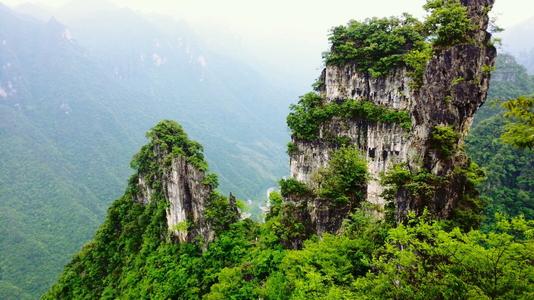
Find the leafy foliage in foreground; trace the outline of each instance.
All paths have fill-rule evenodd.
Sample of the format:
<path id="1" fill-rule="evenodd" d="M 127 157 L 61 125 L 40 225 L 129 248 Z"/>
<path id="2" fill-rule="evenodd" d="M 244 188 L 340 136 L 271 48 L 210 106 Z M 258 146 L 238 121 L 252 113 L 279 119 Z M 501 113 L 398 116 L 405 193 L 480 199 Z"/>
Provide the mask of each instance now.
<path id="1" fill-rule="evenodd" d="M 534 266 L 532 262 L 534 258 L 533 222 L 518 218 L 510 220 L 497 215 L 498 222 L 490 233 L 474 230 L 465 233 L 456 228 L 450 231 L 445 231 L 439 222 L 422 219 L 412 219 L 405 225 L 400 225 L 389 231 L 385 246 L 378 251 L 372 262 L 377 271 L 368 273 L 366 277 L 358 278 L 354 285 L 358 299 L 524 299 L 534 296 Z"/>
<path id="2" fill-rule="evenodd" d="M 263 225 L 246 219 L 234 224 L 224 232 L 203 252 L 193 244 L 178 244 L 163 242 L 157 232 L 158 222 L 153 222 L 139 205 L 127 199 L 116 201 L 110 212 L 110 217 L 93 242 L 84 249 L 67 268 L 61 279 L 44 298 L 57 299 L 111 297 L 165 299 L 171 298 L 186 299 L 371 299 L 461 298 L 466 295 L 477 298 L 510 299 L 531 297 L 534 292 L 534 224 L 521 218 L 509 219 L 499 216 L 494 229 L 489 233 L 478 230 L 463 232 L 458 229 L 444 230 L 440 223 L 422 218 L 410 220 L 393 228 L 362 210 L 347 219 L 339 235 L 326 235 L 306 241 L 302 250 L 285 250 L 280 243 L 280 225 L 276 217 L 272 217 Z M 138 220 L 143 220 L 148 229 L 142 234 Z M 152 212 L 159 212 L 158 207 L 152 207 Z"/>

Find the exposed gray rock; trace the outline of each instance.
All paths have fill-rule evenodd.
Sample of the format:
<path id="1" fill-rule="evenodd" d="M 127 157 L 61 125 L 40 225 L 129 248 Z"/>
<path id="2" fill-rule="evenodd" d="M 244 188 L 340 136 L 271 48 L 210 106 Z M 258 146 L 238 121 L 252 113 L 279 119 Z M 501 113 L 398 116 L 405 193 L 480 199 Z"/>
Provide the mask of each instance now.
<path id="1" fill-rule="evenodd" d="M 330 65 L 326 67 L 326 76 L 325 81 L 326 85 L 325 96 L 328 101 L 332 101 L 350 99 L 366 99 L 372 101 L 377 104 L 391 107 L 397 109 L 408 109 L 413 99 L 409 97 L 411 93 L 409 87 L 410 79 L 405 68 L 400 68 L 392 71 L 388 76 L 376 78 L 371 77 L 370 75 L 359 72 L 353 63 L 348 65 L 340 66 Z"/>
<path id="2" fill-rule="evenodd" d="M 182 156 L 173 157 L 169 165 L 162 169 L 163 174 L 158 174 L 158 180 L 163 184 L 164 198 L 169 204 L 166 211 L 167 227 L 172 236 L 179 242 L 190 242 L 194 240 L 199 236 L 205 245 L 214 239 L 214 232 L 211 227 L 205 216 L 205 211 L 212 193 L 212 188 L 208 185 L 204 184 L 205 173 L 194 166 L 190 163 Z M 137 187 L 136 200 L 141 203 L 146 204 L 150 203 L 153 199 L 154 191 L 147 182 L 144 176 L 139 176 Z"/>
<path id="3" fill-rule="evenodd" d="M 210 187 L 202 183 L 205 174 L 193 166 L 181 156 L 172 160 L 169 174 L 167 174 L 167 180 L 164 181 L 164 188 L 166 192 L 166 197 L 170 204 L 167 210 L 167 224 L 169 229 L 180 242 L 192 241 L 195 237 L 200 236 L 206 242 L 212 241 L 214 237 L 214 233 L 206 220 L 204 212 L 212 191 Z"/>
<path id="4" fill-rule="evenodd" d="M 374 204 L 385 205 L 381 195 L 384 189 L 378 181 L 381 173 L 386 171 L 395 164 L 404 163 L 411 169 L 418 170 L 424 168 L 439 176 L 450 176 L 456 166 L 464 167 L 468 160 L 461 154 L 446 159 L 441 157 L 430 146 L 431 132 L 436 125 L 445 125 L 453 127 L 461 135 L 457 145 L 461 146 L 472 123 L 474 113 L 486 99 L 490 76 L 488 69 L 494 65 L 496 50 L 490 43 L 491 35 L 486 31 L 488 24 L 487 7 L 493 5 L 494 0 L 461 0 L 467 6 L 472 20 L 480 29 L 472 34 L 472 43 L 459 45 L 438 51 L 427 64 L 422 86 L 412 91 L 408 71 L 403 66 L 394 70 L 388 75 L 380 78 L 374 78 L 357 70 L 355 65 L 351 64 L 336 66 L 327 65 L 320 78 L 325 84 L 320 92 L 328 102 L 339 102 L 348 99 L 369 100 L 376 104 L 398 109 L 410 111 L 413 127 L 407 131 L 397 125 L 371 123 L 364 120 L 345 120 L 335 119 L 321 127 L 319 139 L 313 142 L 303 141 L 294 138 L 293 142 L 297 150 L 290 155 L 291 176 L 313 186 L 313 174 L 322 167 L 327 165 L 332 151 L 338 146 L 332 142 L 332 137 L 348 137 L 353 145 L 358 146 L 366 156 L 371 179 L 367 188 L 367 200 Z M 320 199 L 308 199 L 308 211 L 315 233 L 336 231 L 341 224 L 338 218 L 346 216 L 347 210 L 339 207 L 332 208 L 322 205 L 324 201 Z M 446 189 L 436 195 L 436 199 L 429 199 L 431 209 L 438 215 L 445 218 L 449 217 L 461 197 L 459 182 L 453 178 Z M 399 217 L 412 209 L 421 209 L 421 203 L 411 203 L 404 193 L 399 193 L 396 201 Z"/>

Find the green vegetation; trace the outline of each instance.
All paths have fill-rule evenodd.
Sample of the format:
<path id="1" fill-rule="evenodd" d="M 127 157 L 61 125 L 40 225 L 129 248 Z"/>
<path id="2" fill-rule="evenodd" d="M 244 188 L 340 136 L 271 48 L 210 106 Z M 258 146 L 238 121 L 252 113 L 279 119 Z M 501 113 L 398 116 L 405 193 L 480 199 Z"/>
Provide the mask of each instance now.
<path id="1" fill-rule="evenodd" d="M 379 77 L 387 75 L 394 68 L 405 65 L 409 68 L 413 80 L 412 87 L 419 87 L 422 83 L 424 73 L 426 66 L 432 55 L 432 46 L 426 40 L 424 33 L 424 24 L 406 13 L 403 17 L 378 18 L 368 19 L 362 22 L 352 21 L 346 26 L 338 26 L 333 29 L 329 39 L 331 43 L 331 51 L 324 54 L 326 64 L 335 65 L 354 64 L 358 71 L 369 74 L 374 77 Z"/>
<path id="2" fill-rule="evenodd" d="M 263 225 L 247 220 L 236 222 L 225 231 L 203 252 L 193 244 L 157 243 L 159 237 L 147 231 L 141 237 L 136 216 L 153 228 L 153 222 L 143 218 L 142 209 L 132 202 L 119 200 L 110 210 L 110 217 L 97 236 L 68 266 L 60 280 L 43 299 L 59 299 L 113 297 L 164 299 L 172 298 L 193 299 L 371 299 L 396 298 L 400 299 L 459 298 L 470 295 L 476 298 L 508 299 L 513 298 L 528 298 L 533 292 L 534 267 L 531 263 L 534 258 L 534 224 L 521 218 L 509 219 L 500 216 L 491 234 L 476 230 L 465 232 L 456 229 L 446 231 L 441 223 L 424 218 L 410 218 L 407 223 L 392 227 L 360 209 L 346 220 L 340 234 L 308 239 L 301 250 L 287 250 L 282 247 L 279 233 L 284 230 L 274 216 Z M 119 231 L 107 229 L 114 220 L 120 223 Z"/>
<path id="3" fill-rule="evenodd" d="M 333 152 L 327 167 L 319 170 L 314 179 L 318 187 L 315 192 L 319 197 L 334 200 L 337 204 L 349 205 L 352 207 L 356 207 L 365 199 L 368 175 L 367 170 L 367 164 L 365 159 L 362 155 L 360 150 L 355 147 L 344 147 Z"/>
<path id="4" fill-rule="evenodd" d="M 410 87 L 416 89 L 422 86 L 423 83 L 424 73 L 426 69 L 427 62 L 432 58 L 433 52 L 432 46 L 426 42 L 418 42 L 418 46 L 414 49 L 409 52 L 405 54 L 403 60 L 409 70 L 409 76 L 413 79 L 410 83 Z"/>
<path id="5" fill-rule="evenodd" d="M 239 212 L 237 208 L 240 204 L 231 194 L 229 198 L 221 195 L 217 192 L 212 192 L 211 196 L 208 202 L 205 212 L 205 216 L 207 221 L 216 234 L 221 233 L 229 229 L 229 225 L 239 220 Z"/>
<path id="6" fill-rule="evenodd" d="M 455 86 L 465 81 L 465 78 L 463 77 L 457 77 L 459 78 L 455 78 L 451 83 L 452 86 Z"/>
<path id="7" fill-rule="evenodd" d="M 133 169 L 144 175 L 148 174 L 152 171 L 157 171 L 163 162 L 161 158 L 156 156 L 164 154 L 173 153 L 165 158 L 170 159 L 180 156 L 185 157 L 187 161 L 202 171 L 207 171 L 207 164 L 204 158 L 203 151 L 203 147 L 197 142 L 189 140 L 187 135 L 179 124 L 174 121 L 164 120 L 159 123 L 147 133 L 147 137 L 150 141 L 150 143 L 142 147 L 140 152 L 134 156 L 131 165 Z M 152 176 L 146 176 L 150 178 Z M 164 162 L 168 163 L 169 161 Z"/>
<path id="8" fill-rule="evenodd" d="M 516 99 L 520 96 L 534 94 L 534 79 L 528 75 L 523 67 L 516 63 L 513 57 L 506 55 L 502 55 L 497 58 L 496 69 L 493 74 L 487 103 L 479 109 L 475 117 L 474 125 L 466 142 L 466 151 L 473 160 L 486 170 L 487 178 L 480 186 L 481 195 L 488 204 L 485 211 L 486 223 L 490 224 L 495 222 L 494 217 L 496 212 L 504 213 L 512 216 L 523 215 L 529 220 L 534 220 L 534 168 L 534 153 L 532 149 L 523 149 L 506 143 L 500 138 L 506 131 L 507 124 L 515 119 L 504 118 L 504 114 L 507 110 L 501 104 L 511 99 Z"/>
<path id="9" fill-rule="evenodd" d="M 490 73 L 496 70 L 496 67 L 495 66 L 483 65 L 482 68 L 482 72 L 486 73 Z"/>
<path id="10" fill-rule="evenodd" d="M 403 56 L 413 49 L 416 46 L 421 46 L 415 50 L 419 51 L 423 48 L 424 37 L 421 33 L 422 24 L 415 18 L 409 15 L 404 15 L 403 17 L 379 18 L 368 19 L 363 22 L 356 21 L 352 21 L 346 26 L 338 26 L 333 29 L 329 39 L 332 45 L 331 51 L 325 54 L 325 60 L 327 64 L 340 65 L 353 62 L 360 72 L 368 73 L 375 77 L 379 77 L 385 75 L 393 68 L 403 63 Z"/>
<path id="11" fill-rule="evenodd" d="M 424 25 L 425 30 L 429 33 L 428 37 L 430 38 L 434 46 L 442 48 L 449 47 L 455 45 L 469 42 L 469 33 L 475 29 L 474 25 L 469 18 L 467 8 L 461 4 L 460 0 L 429 0 L 424 7 L 429 13 Z"/>
<path id="12" fill-rule="evenodd" d="M 173 230 L 175 230 L 179 232 L 187 232 L 189 228 L 189 225 L 187 221 L 183 221 L 179 223 L 178 223 L 174 226 Z"/>
<path id="13" fill-rule="evenodd" d="M 400 194 L 405 195 L 413 203 L 423 203 L 434 197 L 436 191 L 442 182 L 442 179 L 434 175 L 423 169 L 418 171 L 408 169 L 406 165 L 402 164 L 395 165 L 382 175 L 380 179 L 381 184 L 385 187 L 382 197 L 386 200 L 386 220 L 392 224 L 403 218 L 395 214 L 397 208 L 396 199 Z"/>
<path id="14" fill-rule="evenodd" d="M 409 196 L 414 197 L 422 201 L 432 198 L 436 190 L 440 184 L 441 179 L 425 170 L 416 171 L 416 172 L 409 170 L 408 167 L 402 164 L 399 164 L 394 166 L 384 174 L 380 183 L 389 188 L 384 191 L 384 198 L 389 201 L 393 201 L 401 189 L 408 192 Z"/>
<path id="15" fill-rule="evenodd" d="M 324 104 L 321 96 L 315 93 L 308 93 L 301 97 L 298 103 L 290 106 L 291 111 L 287 118 L 287 122 L 288 126 L 292 131 L 293 136 L 298 139 L 308 141 L 312 141 L 318 138 L 321 125 L 334 118 L 341 118 L 346 120 L 355 119 L 360 119 L 370 122 L 379 122 L 393 124 L 399 124 L 402 128 L 407 129 L 411 128 L 411 118 L 408 112 L 389 108 L 375 104 L 369 101 L 361 101 L 350 99 L 344 101 L 340 103 L 335 102 Z"/>
<path id="16" fill-rule="evenodd" d="M 315 201 L 315 205 L 320 206 L 319 210 L 325 210 L 332 214 L 339 214 L 343 216 L 352 212 L 361 207 L 366 195 L 368 175 L 366 159 L 356 147 L 342 147 L 331 152 L 328 164 L 311 175 L 311 183 L 307 184 L 299 181 L 294 178 L 280 180 L 280 194 L 271 193 L 271 209 L 266 219 L 273 227 L 274 232 L 279 236 L 279 241 L 284 247 L 296 249 L 302 247 L 304 241 L 311 237 L 315 233 L 313 222 L 310 217 L 309 206 L 310 201 Z M 331 221 L 334 226 L 340 226 L 343 219 L 333 215 Z"/>
<path id="17" fill-rule="evenodd" d="M 454 154 L 456 145 L 459 138 L 459 134 L 451 126 L 443 125 L 438 125 L 433 128 L 430 139 L 431 147 L 439 152 L 441 156 L 447 158 Z"/>
<path id="18" fill-rule="evenodd" d="M 219 184 L 218 181 L 218 177 L 216 174 L 210 173 L 205 176 L 203 182 L 202 182 L 203 184 L 208 186 L 212 189 L 216 189 L 217 188 Z"/>
<path id="19" fill-rule="evenodd" d="M 470 33 L 475 27 L 468 15 L 467 8 L 461 4 L 459 0 L 428 0 L 424 7 L 428 14 L 427 18 L 422 22 L 410 15 L 405 14 L 401 17 L 379 18 L 366 19 L 365 21 L 351 21 L 345 26 L 339 26 L 332 29 L 329 39 L 331 43 L 331 50 L 324 54 L 326 65 L 336 65 L 353 64 L 359 72 L 369 74 L 374 77 L 386 76 L 393 69 L 400 66 L 407 66 L 413 80 L 412 87 L 417 88 L 421 86 L 427 63 L 432 57 L 433 50 L 439 50 L 448 47 L 469 42 Z"/>
<path id="20" fill-rule="evenodd" d="M 534 149 L 534 97 L 530 97 L 520 96 L 519 98 L 507 101 L 503 103 L 503 106 L 506 110 L 504 116 L 508 122 L 505 124 L 505 131 L 502 135 L 503 142 L 522 148 Z"/>
<path id="21" fill-rule="evenodd" d="M 476 163 L 471 162 L 467 166 L 455 168 L 452 173 L 445 176 L 438 176 L 431 173 L 427 170 L 423 168 L 419 170 L 411 170 L 407 165 L 399 164 L 394 166 L 382 175 L 380 183 L 386 187 L 382 195 L 386 201 L 386 219 L 393 223 L 404 220 L 406 216 L 395 215 L 397 207 L 396 200 L 398 196 L 402 196 L 407 199 L 408 207 L 427 207 L 431 209 L 436 209 L 434 202 L 440 203 L 439 199 L 444 197 L 453 190 L 461 197 L 448 223 L 449 227 L 459 227 L 465 229 L 478 228 L 483 220 L 481 213 L 484 207 L 484 202 L 480 198 L 477 188 L 485 178 L 485 174 Z M 451 191 L 445 187 L 452 187 Z M 421 214 L 421 211 L 417 211 L 416 214 Z M 462 187 L 462 189 L 456 189 L 456 187 Z"/>
<path id="22" fill-rule="evenodd" d="M 486 214 L 488 221 L 492 221 L 495 212 L 507 213 L 514 216 L 523 214 L 529 220 L 534 219 L 534 159 L 534 151 L 527 149 L 521 149 L 503 143 L 499 136 L 504 132 L 505 122 L 504 117 L 500 114 L 478 123 L 471 132 L 466 144 L 466 148 L 471 157 L 486 170 L 487 178 L 480 187 L 481 193 L 488 203 Z"/>
<path id="23" fill-rule="evenodd" d="M 305 195 L 310 193 L 310 191 L 307 186 L 303 183 L 293 178 L 289 178 L 287 179 L 283 179 L 279 181 L 280 188 L 282 197 L 287 197 L 291 195 Z"/>
<path id="24" fill-rule="evenodd" d="M 532 222 L 527 222 L 523 218 L 507 219 L 499 217 L 493 232 L 489 233 L 474 230 L 464 233 L 457 229 L 446 231 L 439 222 L 420 219 L 409 220 L 408 225 L 400 225 L 390 230 L 384 250 L 373 258 L 372 264 L 375 269 L 364 277 L 358 278 L 354 284 L 357 293 L 355 298 L 364 299 L 526 299 L 531 297 L 533 292 L 533 276 L 534 268 L 531 263 L 533 256 Z"/>
<path id="25" fill-rule="evenodd" d="M 170 281 L 154 290 L 151 283 L 160 281 L 165 274 L 159 267 L 167 260 L 174 260 L 176 264 L 174 276 L 183 276 L 189 273 L 194 265 L 193 255 L 200 255 L 201 243 L 180 245 L 174 242 L 167 228 L 166 211 L 168 205 L 162 183 L 171 160 L 179 156 L 184 158 L 198 168 L 206 169 L 207 165 L 203 159 L 202 148 L 199 144 L 189 139 L 179 124 L 172 121 L 162 121 L 146 134 L 149 141 L 133 159 L 132 166 L 139 172 L 131 177 L 126 193 L 110 207 L 106 220 L 97 233 L 94 241 L 86 245 L 67 267 L 64 275 L 45 298 L 94 298 L 94 296 L 115 298 L 119 296 L 135 298 L 140 295 L 157 295 L 171 291 L 175 293 L 187 295 L 196 292 L 191 286 L 193 282 L 184 285 L 182 291 Z M 226 232 L 240 217 L 235 205 L 235 198 L 228 199 L 213 191 L 207 202 L 205 214 L 207 221 L 217 234 Z M 139 176 L 143 176 L 146 182 L 152 190 L 150 202 L 145 205 L 134 200 L 137 196 L 137 184 Z M 187 231 L 194 229 L 195 224 L 185 221 L 176 225 L 172 230 Z M 214 189 L 217 183 L 216 176 L 209 175 L 205 177 L 204 183 Z M 193 265 L 184 265 L 185 261 L 176 261 L 178 252 L 184 255 L 191 255 L 192 259 L 186 262 Z M 171 276 L 169 280 L 177 279 Z M 131 288 L 124 289 L 125 285 Z"/>
<path id="26" fill-rule="evenodd" d="M 287 154 L 291 156 L 292 155 L 297 154 L 298 150 L 298 146 L 297 146 L 292 142 L 288 142 L 287 147 Z"/>
<path id="27" fill-rule="evenodd" d="M 463 166 L 457 166 L 453 171 L 452 175 L 448 179 L 452 181 L 452 189 L 451 191 L 459 193 L 461 197 L 448 222 L 449 227 L 459 227 L 465 230 L 475 228 L 479 228 L 487 218 L 484 214 L 484 210 L 487 206 L 487 202 L 485 198 L 481 196 L 479 189 L 481 183 L 486 180 L 486 172 L 476 163 L 469 160 L 468 164 Z M 459 186 L 463 188 L 460 189 L 456 188 Z"/>
<path id="28" fill-rule="evenodd" d="M 324 89 L 325 87 L 325 83 L 323 79 L 322 78 L 318 78 L 312 85 L 312 89 L 317 92 L 318 92 Z"/>

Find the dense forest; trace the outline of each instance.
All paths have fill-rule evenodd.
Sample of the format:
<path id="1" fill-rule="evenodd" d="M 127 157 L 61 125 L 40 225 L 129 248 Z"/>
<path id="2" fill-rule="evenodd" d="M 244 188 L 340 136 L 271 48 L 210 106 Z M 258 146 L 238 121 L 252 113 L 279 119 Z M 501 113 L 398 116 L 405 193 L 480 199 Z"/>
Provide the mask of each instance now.
<path id="1" fill-rule="evenodd" d="M 286 172 L 284 149 L 287 138 L 284 120 L 289 102 L 298 92 L 284 89 L 263 76 L 246 60 L 234 60 L 210 46 L 187 25 L 173 21 L 150 18 L 134 11 L 115 6 L 107 1 L 69 1 L 69 7 L 54 12 L 55 18 L 36 19 L 0 3 L 0 124 L 0 265 L 0 299 L 35 299 L 47 290 L 70 259 L 93 235 L 105 217 L 107 209 L 123 192 L 130 174 L 129 161 L 144 142 L 144 132 L 161 119 L 177 119 L 196 140 L 202 141 L 212 169 L 220 175 L 220 189 L 244 199 L 253 199 L 252 213 L 259 215 L 261 203 L 267 199 L 266 190 L 276 185 L 276 180 Z"/>
<path id="2" fill-rule="evenodd" d="M 263 222 L 239 218 L 236 199 L 217 193 L 217 177 L 209 173 L 207 164 L 200 144 L 191 140 L 178 123 L 163 120 L 147 133 L 148 142 L 134 158 L 131 165 L 136 172 L 130 179 L 125 194 L 113 203 L 104 222 L 91 242 L 85 245 L 67 266 L 56 284 L 44 295 L 44 299 L 142 298 L 149 299 L 528 299 L 534 298 L 534 235 L 532 158 L 534 118 L 533 78 L 509 56 L 500 55 L 495 71 L 491 66 L 484 66 L 484 74 L 494 71 L 489 100 L 479 111 L 467 143 L 456 145 L 460 134 L 450 126 L 435 126 L 431 134 L 431 149 L 439 156 L 446 158 L 465 149 L 472 159 L 466 168 L 456 170 L 466 179 L 469 201 L 478 205 L 465 208 L 473 218 L 442 219 L 431 210 L 410 211 L 402 218 L 389 217 L 387 207 L 385 212 L 364 201 L 364 188 L 370 181 L 365 155 L 342 139 L 332 139 L 340 147 L 332 153 L 328 165 L 315 175 L 318 185 L 311 187 L 293 178 L 280 180 L 280 190 L 270 193 L 270 207 Z M 357 71 L 379 79 L 398 67 L 408 67 L 413 89 L 421 88 L 424 68 L 433 55 L 448 47 L 472 43 L 468 34 L 475 31 L 464 6 L 456 0 L 430 0 L 426 5 L 429 16 L 424 22 L 407 15 L 400 18 L 371 19 L 334 28 L 330 38 L 333 48 L 325 56 L 326 64 L 354 64 Z M 413 126 L 406 112 L 359 100 L 323 105 L 317 93 L 309 93 L 292 106 L 287 121 L 294 137 L 315 141 L 321 132 L 318 123 L 335 118 L 358 118 L 373 122 L 399 125 L 403 129 Z M 202 217 L 192 214 L 168 229 L 169 195 L 169 176 L 176 173 L 176 160 L 192 175 L 202 174 L 194 184 L 208 194 Z M 333 206 L 354 203 L 336 233 L 309 234 L 293 209 L 292 196 L 316 194 Z M 413 174 L 399 165 L 383 176 L 382 183 L 387 186 L 405 189 L 419 197 L 436 193 L 434 183 L 443 181 L 428 170 Z M 393 194 L 391 189 L 385 189 L 384 198 Z M 289 143 L 288 152 L 295 151 L 295 146 Z M 453 100 L 442 99 L 448 105 Z M 319 81 L 315 87 L 326 84 Z"/>
<path id="3" fill-rule="evenodd" d="M 45 299 L 71 298 L 161 298 L 250 299 L 258 298 L 275 299 L 376 299 L 391 298 L 400 299 L 457 298 L 528 299 L 533 297 L 534 223 L 530 215 L 509 216 L 500 212 L 492 215 L 482 228 L 463 231 L 457 228 L 451 229 L 447 224 L 428 215 L 412 216 L 404 223 L 396 224 L 376 219 L 371 209 L 363 206 L 346 219 L 339 235 L 327 234 L 307 240 L 300 250 L 288 250 L 283 245 L 283 241 L 299 231 L 286 223 L 281 213 L 282 197 L 289 187 L 282 184 L 282 195 L 276 192 L 271 194 L 271 209 L 264 223 L 257 223 L 249 219 L 238 221 L 230 212 L 227 199 L 217 194 L 210 215 L 218 221 L 217 238 L 204 252 L 198 243 L 175 243 L 166 241 L 165 204 L 164 197 L 146 206 L 131 200 L 136 186 L 131 184 L 125 195 L 114 203 L 108 212 L 108 217 L 93 241 L 82 250 L 67 267 L 60 281 L 45 295 Z M 171 122 L 162 122 L 148 134 L 152 143 L 166 142 L 171 147 L 180 147 L 191 161 L 204 168 L 205 164 L 197 143 L 189 141 L 178 124 Z M 145 147 L 132 164 L 138 169 L 158 167 L 152 164 Z M 507 212 L 514 215 L 522 203 L 513 202 Z M 362 166 L 357 155 L 352 166 Z M 495 201 L 489 207 L 497 207 L 503 204 Z M 531 100 L 526 110 L 533 109 Z M 487 172 L 495 172 L 489 164 Z M 514 147 L 503 143 L 500 147 Z M 341 156 L 351 154 L 349 150 Z M 216 180 L 209 183 L 216 186 Z"/>
<path id="4" fill-rule="evenodd" d="M 467 151 L 473 160 L 486 169 L 486 178 L 482 183 L 480 187 L 481 192 L 487 204 L 486 211 L 486 216 L 490 221 L 496 212 L 512 215 L 523 215 L 528 219 L 534 219 L 534 191 L 533 154 L 532 147 L 516 147 L 507 143 L 500 138 L 506 129 L 507 123 L 505 115 L 505 108 L 501 105 L 506 101 L 524 95 L 532 95 L 534 91 L 534 78 L 528 75 L 524 67 L 519 65 L 511 55 L 501 55 L 497 61 L 487 102 L 477 113 L 473 127 L 466 145 Z M 531 130 L 525 127 L 525 131 Z"/>

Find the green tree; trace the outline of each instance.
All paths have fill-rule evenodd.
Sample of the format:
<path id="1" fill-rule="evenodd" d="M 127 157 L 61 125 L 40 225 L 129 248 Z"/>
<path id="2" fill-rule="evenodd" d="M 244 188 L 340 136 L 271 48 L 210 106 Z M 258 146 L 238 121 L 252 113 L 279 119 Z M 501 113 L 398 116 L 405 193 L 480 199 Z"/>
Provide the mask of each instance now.
<path id="1" fill-rule="evenodd" d="M 352 21 L 346 26 L 338 26 L 333 29 L 329 38 L 332 46 L 330 51 L 324 55 L 326 63 L 336 65 L 351 63 L 355 64 L 359 71 L 370 74 L 375 77 L 379 77 L 385 75 L 393 68 L 403 64 L 403 57 L 412 50 L 419 50 L 424 47 L 424 37 L 421 33 L 422 23 L 412 16 L 406 14 L 401 17 L 379 18 L 368 19 L 362 22 L 356 21 Z"/>
<path id="2" fill-rule="evenodd" d="M 438 221 L 428 221 L 423 218 L 411 220 L 408 225 L 400 225 L 390 230 L 385 247 L 377 252 L 372 264 L 375 271 L 355 280 L 356 296 L 360 299 L 527 299 L 534 295 L 534 241 L 533 237 L 534 223 L 519 217 L 510 220 L 499 216 L 498 221 L 492 232 L 488 233 L 476 230 L 464 234 L 458 229 L 446 232 Z"/>
<path id="3" fill-rule="evenodd" d="M 508 122 L 505 126 L 505 131 L 502 135 L 502 139 L 507 143 L 522 148 L 534 149 L 534 97 L 530 97 L 520 96 L 519 98 L 507 101 L 502 104 L 506 111 L 504 115 Z"/>
<path id="4" fill-rule="evenodd" d="M 424 25 L 434 45 L 438 47 L 447 47 L 461 43 L 465 43 L 469 41 L 469 33 L 475 29 L 475 27 L 469 17 L 466 6 L 462 5 L 459 0 L 429 0 L 424 7 L 429 13 Z"/>
<path id="5" fill-rule="evenodd" d="M 318 186 L 316 193 L 319 197 L 335 200 L 338 204 L 352 204 L 354 207 L 360 204 L 365 198 L 368 178 L 367 163 L 360 150 L 355 147 L 344 147 L 333 152 L 326 168 L 320 169 L 314 178 Z"/>
<path id="6" fill-rule="evenodd" d="M 493 73 L 487 102 L 476 113 L 473 127 L 466 141 L 466 151 L 473 160 L 486 170 L 487 178 L 480 187 L 482 197 L 486 199 L 489 204 L 486 209 L 486 223 L 493 223 L 495 212 L 501 212 L 514 216 L 522 214 L 528 219 L 534 219 L 534 169 L 533 150 L 526 148 L 521 148 L 507 144 L 500 137 L 505 132 L 506 124 L 514 120 L 504 118 L 505 109 L 502 104 L 511 99 L 516 99 L 522 95 L 528 95 L 534 93 L 534 80 L 527 73 L 524 67 L 518 64 L 512 56 L 506 55 L 497 56 L 496 69 Z"/>

